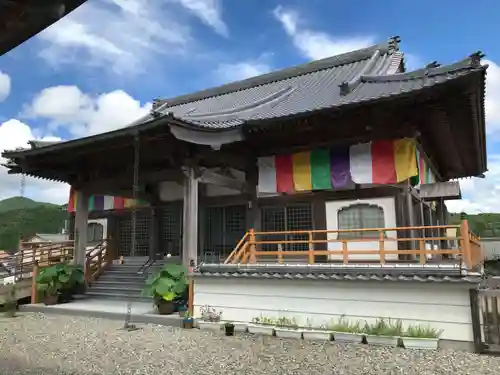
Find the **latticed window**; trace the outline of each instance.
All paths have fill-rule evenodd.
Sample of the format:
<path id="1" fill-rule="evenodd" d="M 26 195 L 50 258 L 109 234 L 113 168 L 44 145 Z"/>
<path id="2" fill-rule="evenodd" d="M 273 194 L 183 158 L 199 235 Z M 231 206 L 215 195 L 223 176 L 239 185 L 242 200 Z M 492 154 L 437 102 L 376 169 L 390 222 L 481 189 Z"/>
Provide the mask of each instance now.
<path id="1" fill-rule="evenodd" d="M 221 258 L 226 258 L 231 252 L 246 232 L 246 205 L 234 205 L 236 206 L 216 207 L 207 207 L 205 216 L 204 227 L 204 241 L 203 245 L 204 249 L 204 258 L 208 261 L 215 261 Z"/>
<path id="2" fill-rule="evenodd" d="M 268 232 L 293 231 L 308 231 L 313 229 L 312 210 L 310 204 L 296 204 L 283 207 L 264 207 L 262 210 L 262 232 Z M 274 241 L 300 241 L 308 240 L 308 234 L 289 234 L 283 235 L 274 235 L 264 236 L 263 240 Z M 293 244 L 283 244 L 283 250 L 308 250 L 309 246 L 308 243 L 297 243 Z M 273 244 L 269 244 L 261 246 L 264 251 L 275 251 L 277 246 Z"/>
<path id="3" fill-rule="evenodd" d="M 98 223 L 89 223 L 87 227 L 87 242 L 90 243 L 99 242 L 104 239 L 103 238 L 104 228 L 102 224 Z"/>
<path id="4" fill-rule="evenodd" d="M 364 229 L 375 228 L 385 228 L 384 212 L 382 207 L 376 205 L 362 204 L 354 204 L 338 210 L 338 229 L 341 230 Z M 375 238 L 379 238 L 379 233 L 376 231 L 352 231 L 348 232 L 340 232 L 338 235 L 338 239 Z"/>

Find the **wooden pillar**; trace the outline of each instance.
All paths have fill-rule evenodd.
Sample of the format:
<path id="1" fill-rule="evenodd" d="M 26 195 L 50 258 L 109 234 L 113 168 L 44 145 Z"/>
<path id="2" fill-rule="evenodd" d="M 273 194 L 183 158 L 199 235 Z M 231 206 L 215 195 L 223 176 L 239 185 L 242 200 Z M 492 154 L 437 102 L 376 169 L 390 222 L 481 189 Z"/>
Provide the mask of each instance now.
<path id="1" fill-rule="evenodd" d="M 411 191 L 411 187 L 409 184 L 406 193 L 407 216 L 406 220 L 407 222 L 407 226 L 412 227 L 416 226 L 415 225 L 415 218 L 413 202 L 413 197 Z M 416 238 L 417 236 L 415 230 L 409 230 L 408 232 L 408 236 L 412 238 Z M 413 241 L 409 241 L 409 250 L 412 250 L 416 249 L 416 245 Z M 411 259 L 415 257 L 412 255 L 407 255 Z"/>
<path id="2" fill-rule="evenodd" d="M 444 203 L 444 199 L 440 198 L 436 203 L 436 214 L 438 222 L 438 225 L 446 225 L 446 219 Z M 440 240 L 439 243 L 440 249 L 448 249 L 448 241 L 444 240 Z M 442 238 L 447 236 L 446 235 L 446 230 L 444 229 L 439 229 L 438 232 L 438 236 Z M 448 255 L 444 255 L 443 258 L 447 258 L 450 256 Z"/>
<path id="3" fill-rule="evenodd" d="M 89 194 L 80 190 L 77 190 L 75 195 L 76 195 L 75 225 L 75 235 L 74 256 L 74 260 L 75 264 L 84 266 L 86 258 L 87 236 L 87 232 L 89 209 L 88 211 Z"/>
<path id="4" fill-rule="evenodd" d="M 156 256 L 160 251 L 158 247 L 159 243 L 158 239 L 159 239 L 158 233 L 159 229 L 158 216 L 158 211 L 157 205 L 153 203 L 149 210 L 150 218 L 149 232 L 149 236 L 148 255 L 150 260 L 156 260 Z"/>
<path id="5" fill-rule="evenodd" d="M 183 220 L 182 263 L 188 268 L 194 261 L 194 266 L 196 266 L 198 259 L 198 202 L 199 182 L 193 167 L 185 167 L 184 190 Z"/>

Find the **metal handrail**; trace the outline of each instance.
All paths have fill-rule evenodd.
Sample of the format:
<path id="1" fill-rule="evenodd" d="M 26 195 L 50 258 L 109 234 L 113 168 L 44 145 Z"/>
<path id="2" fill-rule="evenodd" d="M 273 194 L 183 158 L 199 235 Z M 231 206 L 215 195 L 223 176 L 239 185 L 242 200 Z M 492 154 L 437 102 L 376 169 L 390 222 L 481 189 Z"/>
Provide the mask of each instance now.
<path id="1" fill-rule="evenodd" d="M 152 259 L 150 258 L 143 263 L 139 269 L 138 268 L 137 274 L 141 274 L 142 276 L 155 262 L 156 264 L 156 259 Z"/>

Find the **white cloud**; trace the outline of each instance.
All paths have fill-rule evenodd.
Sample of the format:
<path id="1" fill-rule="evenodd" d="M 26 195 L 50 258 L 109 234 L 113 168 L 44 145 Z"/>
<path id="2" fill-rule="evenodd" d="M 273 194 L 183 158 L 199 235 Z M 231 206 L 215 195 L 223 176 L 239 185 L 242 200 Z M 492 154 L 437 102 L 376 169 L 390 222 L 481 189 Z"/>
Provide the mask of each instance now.
<path id="1" fill-rule="evenodd" d="M 26 178 L 26 196 L 36 200 L 61 204 L 66 203 L 68 199 L 69 189 L 68 185 L 39 179 L 29 178 Z M 0 124 L 0 153 L 7 149 L 10 150 L 20 147 L 28 147 L 27 142 L 36 139 L 31 128 L 26 124 L 16 119 L 12 119 Z M 21 175 L 8 175 L 6 168 L 0 166 L 0 200 L 13 196 L 20 196 L 21 184 Z M 38 139 L 47 140 L 60 140 L 60 138 L 51 136 L 43 136 Z M 0 157 L 0 164 L 4 164 L 6 160 Z"/>
<path id="2" fill-rule="evenodd" d="M 9 75 L 0 71 L 0 102 L 4 101 L 9 95 L 11 90 L 11 80 Z"/>
<path id="3" fill-rule="evenodd" d="M 62 127 L 75 137 L 80 137 L 114 130 L 127 125 L 148 113 L 151 107 L 151 103 L 142 103 L 121 90 L 117 90 L 96 96 L 89 95 L 83 92 L 76 86 L 55 86 L 44 89 L 35 97 L 30 105 L 24 110 L 28 118 L 41 118 L 49 121 L 49 129 L 54 131 Z"/>
<path id="4" fill-rule="evenodd" d="M 486 100 L 485 104 L 486 108 L 486 115 L 487 133 L 490 134 L 500 132 L 500 66 L 494 62 L 489 60 L 484 60 L 482 63 L 490 65 L 487 71 L 486 92 Z"/>
<path id="5" fill-rule="evenodd" d="M 292 40 L 296 48 L 306 57 L 314 60 L 336 55 L 367 47 L 374 43 L 374 39 L 372 36 L 354 37 L 348 37 L 332 36 L 325 33 L 309 29 L 301 25 L 302 21 L 298 12 L 293 10 L 287 9 L 282 6 L 277 6 L 273 12 L 274 17 L 279 21 L 287 34 Z"/>
<path id="6" fill-rule="evenodd" d="M 97 0 L 86 3 L 70 14 L 40 33 L 39 37 L 43 44 L 41 56 L 51 63 L 57 66 L 63 63 L 73 63 L 103 66 L 116 72 L 135 72 L 143 69 L 144 63 L 158 54 L 169 54 L 184 53 L 190 38 L 189 28 L 175 15 L 164 9 L 162 2 L 145 0 Z"/>
<path id="7" fill-rule="evenodd" d="M 229 82 L 241 80 L 252 77 L 260 75 L 267 73 L 271 71 L 271 67 L 267 64 L 262 62 L 256 61 L 247 61 L 245 62 L 231 63 L 218 65 L 219 66 L 216 72 L 217 76 L 224 82 Z"/>
<path id="8" fill-rule="evenodd" d="M 463 199 L 455 201 L 447 201 L 446 204 L 450 212 L 465 212 L 469 213 L 492 212 L 500 212 L 500 154 L 488 156 L 488 165 L 489 171 L 485 174 L 486 178 L 482 179 L 478 178 L 462 179 L 460 183 Z"/>
<path id="9" fill-rule="evenodd" d="M 227 37 L 229 33 L 227 26 L 222 19 L 222 8 L 220 0 L 176 0 L 185 8 L 191 12 L 202 21 L 202 22 L 211 27 L 219 34 Z"/>

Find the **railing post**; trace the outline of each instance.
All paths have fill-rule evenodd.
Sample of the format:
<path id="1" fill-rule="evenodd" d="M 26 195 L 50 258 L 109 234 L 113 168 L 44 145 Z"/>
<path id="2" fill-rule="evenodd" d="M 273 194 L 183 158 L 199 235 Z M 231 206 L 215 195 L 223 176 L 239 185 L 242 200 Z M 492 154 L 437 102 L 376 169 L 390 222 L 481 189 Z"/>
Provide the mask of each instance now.
<path id="1" fill-rule="evenodd" d="M 98 256 L 98 274 L 99 276 L 102 271 L 102 269 L 103 257 L 102 250 L 100 250 Z"/>
<path id="2" fill-rule="evenodd" d="M 347 241 L 343 240 L 342 243 L 342 250 L 343 260 L 343 264 L 348 264 L 348 246 Z"/>
<path id="3" fill-rule="evenodd" d="M 385 245 L 384 232 L 381 230 L 379 230 L 379 250 L 380 262 L 383 266 L 385 263 Z"/>
<path id="4" fill-rule="evenodd" d="M 427 259 L 426 258 L 425 241 L 424 239 L 420 239 L 419 242 L 419 248 L 420 264 L 425 264 Z"/>
<path id="5" fill-rule="evenodd" d="M 468 220 L 464 219 L 466 220 L 463 220 L 460 228 L 460 232 L 462 244 L 462 251 L 463 261 L 464 261 L 466 265 L 468 270 L 471 270 L 472 268 L 471 250 L 470 246 L 469 229 Z"/>
<path id="6" fill-rule="evenodd" d="M 85 262 L 84 271 L 84 277 L 87 284 L 89 284 L 92 282 L 91 277 L 92 277 L 91 272 L 91 258 L 87 258 Z"/>
<path id="7" fill-rule="evenodd" d="M 31 304 L 36 304 L 37 302 L 37 288 L 36 279 L 38 275 L 39 269 L 38 265 L 38 261 L 35 260 L 33 264 L 32 278 L 31 291 Z"/>
<path id="8" fill-rule="evenodd" d="M 282 244 L 278 244 L 278 263 L 282 264 L 284 260 L 282 252 L 283 252 L 283 246 Z"/>
<path id="9" fill-rule="evenodd" d="M 256 256 L 255 251 L 256 253 L 256 247 L 255 230 L 252 228 L 249 233 L 249 242 L 250 246 L 249 253 L 249 263 L 252 264 L 256 263 Z"/>
<path id="10" fill-rule="evenodd" d="M 314 246 L 312 240 L 313 242 L 313 235 L 311 231 L 309 232 L 308 233 L 308 263 L 310 264 L 314 264 L 315 262 Z"/>

